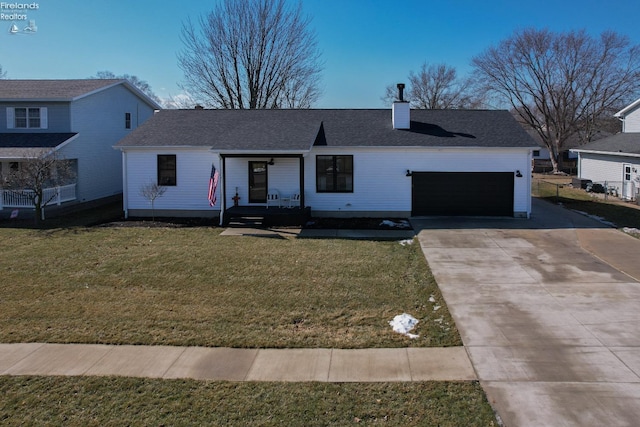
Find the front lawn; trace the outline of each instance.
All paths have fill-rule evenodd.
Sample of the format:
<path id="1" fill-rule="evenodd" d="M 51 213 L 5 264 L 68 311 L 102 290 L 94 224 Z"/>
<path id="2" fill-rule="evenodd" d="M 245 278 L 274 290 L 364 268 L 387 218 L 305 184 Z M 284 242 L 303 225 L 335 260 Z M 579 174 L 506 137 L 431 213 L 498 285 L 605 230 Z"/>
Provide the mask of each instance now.
<path id="1" fill-rule="evenodd" d="M 4 249 L 0 254 L 2 269 L 2 292 L 0 296 L 0 342 L 54 342 L 286 348 L 291 347 L 349 348 L 462 345 L 460 338 L 417 243 L 404 246 L 399 243 L 332 239 L 310 239 L 219 236 L 221 229 L 212 227 L 175 228 L 105 227 L 80 228 L 41 230 L 0 228 L 0 236 Z M 404 311 L 421 320 L 415 332 L 421 337 L 413 340 L 392 331 L 388 322 Z"/>
<path id="2" fill-rule="evenodd" d="M 74 377 L 0 377 L 0 424 L 8 426 L 30 425 L 45 426 L 106 426 L 146 425 L 151 426 L 173 425 L 330 426 L 382 424 L 386 426 L 498 426 L 494 415 L 478 382 L 372 383 L 236 383 L 124 378 Z"/>

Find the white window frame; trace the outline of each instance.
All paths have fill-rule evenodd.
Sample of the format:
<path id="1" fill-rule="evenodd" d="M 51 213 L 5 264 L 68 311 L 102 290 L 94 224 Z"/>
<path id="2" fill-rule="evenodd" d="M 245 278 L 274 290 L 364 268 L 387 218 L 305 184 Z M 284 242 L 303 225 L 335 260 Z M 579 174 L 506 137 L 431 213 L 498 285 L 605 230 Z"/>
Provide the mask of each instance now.
<path id="1" fill-rule="evenodd" d="M 47 107 L 38 107 L 22 106 L 20 107 L 9 107 L 6 109 L 7 115 L 7 129 L 48 129 L 48 111 Z M 26 126 L 22 126 L 18 127 L 16 121 L 17 120 L 16 113 L 16 109 L 26 109 Z M 40 124 L 38 127 L 32 126 L 31 127 L 29 111 L 32 110 L 38 110 L 39 114 Z"/>

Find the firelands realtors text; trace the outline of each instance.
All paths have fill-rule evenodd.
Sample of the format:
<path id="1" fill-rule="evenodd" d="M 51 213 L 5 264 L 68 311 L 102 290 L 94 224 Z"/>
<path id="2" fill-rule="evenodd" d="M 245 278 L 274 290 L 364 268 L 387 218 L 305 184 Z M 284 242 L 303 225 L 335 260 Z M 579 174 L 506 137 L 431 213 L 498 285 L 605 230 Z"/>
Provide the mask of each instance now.
<path id="1" fill-rule="evenodd" d="M 40 9 L 39 3 L 18 3 L 0 2 L 0 20 L 7 20 L 16 21 L 27 20 L 28 18 L 27 13 L 19 13 L 22 12 L 32 11 Z"/>

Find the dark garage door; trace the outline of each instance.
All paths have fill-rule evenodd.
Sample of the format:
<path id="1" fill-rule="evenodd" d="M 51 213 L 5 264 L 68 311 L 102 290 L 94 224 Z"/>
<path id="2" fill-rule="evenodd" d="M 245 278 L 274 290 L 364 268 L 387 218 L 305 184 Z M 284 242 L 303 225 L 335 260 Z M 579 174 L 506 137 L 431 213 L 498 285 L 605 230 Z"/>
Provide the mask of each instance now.
<path id="1" fill-rule="evenodd" d="M 467 172 L 463 173 L 453 172 L 412 172 L 412 216 L 435 215 L 499 216 L 513 216 L 514 186 L 514 174 L 510 172 Z"/>

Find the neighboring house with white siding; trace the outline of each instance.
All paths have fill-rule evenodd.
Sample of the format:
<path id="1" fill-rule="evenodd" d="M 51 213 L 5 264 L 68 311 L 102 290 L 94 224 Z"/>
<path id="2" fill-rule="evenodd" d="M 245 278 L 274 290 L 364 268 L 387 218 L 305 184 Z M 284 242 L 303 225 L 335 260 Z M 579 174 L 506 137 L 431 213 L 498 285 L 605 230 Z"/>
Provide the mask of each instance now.
<path id="1" fill-rule="evenodd" d="M 63 189 L 51 189 L 59 193 L 61 201 L 79 203 L 108 198 L 122 193 L 122 160 L 120 154 L 113 151 L 113 145 L 153 115 L 160 106 L 128 82 L 124 80 L 83 79 L 79 80 L 0 80 L 0 178 L 5 178 L 20 168 L 25 159 L 37 153 L 55 153 L 59 158 L 71 160 L 76 178 Z M 1 189 L 0 210 L 31 206 L 27 199 L 18 197 L 10 191 Z"/>
<path id="2" fill-rule="evenodd" d="M 166 186 L 166 193 L 155 201 L 155 216 L 221 217 L 225 221 L 234 216 L 302 210 L 306 215 L 332 217 L 403 217 L 427 215 L 480 215 L 529 217 L 531 210 L 530 188 L 532 151 L 538 149 L 537 145 L 507 111 L 469 110 L 410 110 L 408 102 L 395 102 L 392 109 L 258 110 L 163 110 L 116 145 L 123 153 L 124 175 L 124 209 L 127 216 L 151 216 L 150 204 L 139 192 L 144 185 L 155 183 Z M 213 164 L 219 175 L 216 204 L 211 207 L 207 195 Z M 277 193 L 279 200 L 271 200 Z"/>
<path id="3" fill-rule="evenodd" d="M 640 98 L 614 115 L 622 121 L 622 132 L 617 134 L 588 144 L 572 150 L 578 154 L 578 177 L 603 185 L 608 192 L 626 200 L 637 200 L 640 193 Z"/>

